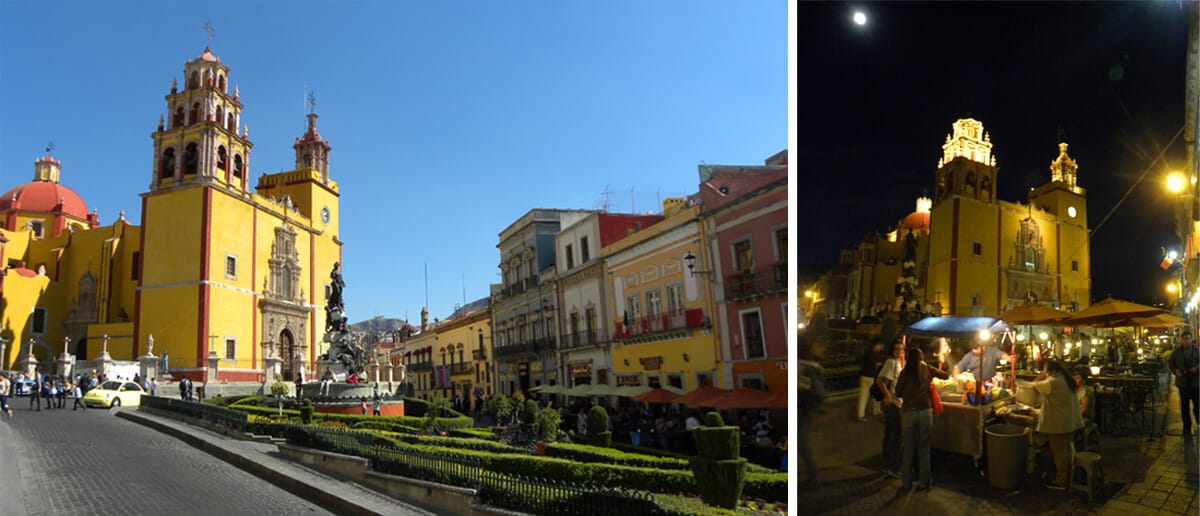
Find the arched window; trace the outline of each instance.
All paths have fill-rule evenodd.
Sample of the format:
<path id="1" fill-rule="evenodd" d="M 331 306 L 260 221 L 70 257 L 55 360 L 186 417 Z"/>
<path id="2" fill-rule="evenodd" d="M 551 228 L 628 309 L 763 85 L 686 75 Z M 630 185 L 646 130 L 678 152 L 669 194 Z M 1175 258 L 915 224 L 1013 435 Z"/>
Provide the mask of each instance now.
<path id="1" fill-rule="evenodd" d="M 197 173 L 198 167 L 198 148 L 196 143 L 192 142 L 185 147 L 184 164 L 184 175 L 193 175 Z"/>
<path id="2" fill-rule="evenodd" d="M 173 117 L 172 124 L 172 128 L 177 128 L 183 125 L 184 121 L 184 111 L 182 105 L 176 109 Z"/>
<path id="3" fill-rule="evenodd" d="M 189 77 L 188 84 L 188 89 L 193 89 L 199 87 L 199 75 L 198 71 L 193 71 Z"/>
<path id="4" fill-rule="evenodd" d="M 243 163 L 241 155 L 238 154 L 234 156 L 233 177 L 241 179 L 243 176 Z"/>
<path id="5" fill-rule="evenodd" d="M 218 87 L 221 92 L 225 92 L 226 90 L 226 85 L 225 78 L 223 74 L 219 74 L 221 75 L 218 75 Z"/>
<path id="6" fill-rule="evenodd" d="M 215 121 L 219 124 L 222 119 L 224 118 L 223 114 L 223 110 L 221 106 L 217 106 L 216 108 L 214 120 Z"/>
<path id="7" fill-rule="evenodd" d="M 175 165 L 175 152 L 173 148 L 168 148 L 163 151 L 160 166 L 160 179 L 168 179 L 174 177 Z"/>
<path id="8" fill-rule="evenodd" d="M 236 134 L 236 120 L 232 112 L 227 115 L 227 130 L 231 132 Z"/>
<path id="9" fill-rule="evenodd" d="M 219 146 L 217 153 L 217 169 L 224 171 L 228 171 L 228 157 L 227 152 L 224 146 Z"/>
<path id="10" fill-rule="evenodd" d="M 193 104 L 189 113 L 188 124 L 195 124 L 198 120 L 199 115 L 200 111 L 200 105 L 198 102 Z"/>

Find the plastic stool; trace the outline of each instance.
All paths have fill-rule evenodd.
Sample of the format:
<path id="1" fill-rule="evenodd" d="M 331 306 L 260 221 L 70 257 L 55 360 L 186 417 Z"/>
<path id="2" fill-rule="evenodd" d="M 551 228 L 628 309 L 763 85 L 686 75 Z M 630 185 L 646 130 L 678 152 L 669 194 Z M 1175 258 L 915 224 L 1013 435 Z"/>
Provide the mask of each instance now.
<path id="1" fill-rule="evenodd" d="M 1079 490 L 1087 493 L 1089 503 L 1093 502 L 1098 489 L 1104 489 L 1104 476 L 1100 453 L 1084 451 L 1075 454 L 1070 474 L 1069 487 L 1068 493 Z M 1084 474 L 1081 482 L 1076 483 L 1076 469 L 1082 469 Z"/>

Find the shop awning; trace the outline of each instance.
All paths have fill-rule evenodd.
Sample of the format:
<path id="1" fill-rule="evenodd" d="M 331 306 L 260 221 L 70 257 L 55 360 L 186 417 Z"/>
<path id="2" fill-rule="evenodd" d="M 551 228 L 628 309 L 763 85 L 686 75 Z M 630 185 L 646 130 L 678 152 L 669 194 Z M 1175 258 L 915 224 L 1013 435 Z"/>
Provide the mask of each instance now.
<path id="1" fill-rule="evenodd" d="M 680 395 L 664 389 L 653 389 L 643 394 L 633 396 L 632 399 L 636 401 L 648 403 L 669 404 L 674 402 Z"/>
<path id="2" fill-rule="evenodd" d="M 986 329 L 995 334 L 1012 331 L 1012 327 L 1003 321 L 992 317 L 927 317 L 903 329 L 900 333 L 904 335 L 921 337 L 972 338 L 976 336 L 980 330 Z"/>

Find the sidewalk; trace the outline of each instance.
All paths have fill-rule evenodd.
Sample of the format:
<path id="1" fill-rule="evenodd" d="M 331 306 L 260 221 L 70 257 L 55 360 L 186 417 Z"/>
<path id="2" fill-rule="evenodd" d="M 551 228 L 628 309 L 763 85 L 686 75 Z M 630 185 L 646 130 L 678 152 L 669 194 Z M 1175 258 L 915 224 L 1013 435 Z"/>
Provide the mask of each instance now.
<path id="1" fill-rule="evenodd" d="M 1144 514 L 1197 514 L 1197 491 L 1200 486 L 1200 462 L 1195 437 L 1185 439 L 1179 436 L 1181 426 L 1177 393 L 1173 387 L 1166 406 L 1167 434 L 1161 438 L 1101 435 L 1099 446 L 1089 448 L 1101 454 L 1106 478 L 1105 493 L 1091 505 L 1082 492 L 1068 493 L 1044 489 L 1040 475 L 1044 468 L 1035 469 L 1017 490 L 1005 491 L 991 486 L 970 457 L 936 451 L 932 455 L 933 488 L 925 492 L 901 492 L 899 481 L 881 473 L 882 418 L 877 416 L 866 422 L 858 422 L 855 415 L 857 391 L 834 394 L 827 400 L 824 413 L 817 418 L 811 443 L 820 469 L 820 483 L 815 487 L 801 487 L 793 506 L 805 514 L 955 514 L 995 513 L 1000 514 L 1103 514 L 1123 515 Z M 795 464 L 799 481 L 805 481 L 802 464 Z"/>
<path id="2" fill-rule="evenodd" d="M 240 440 L 170 418 L 132 410 L 121 410 L 116 416 L 149 427 L 177 438 L 188 444 L 264 479 L 296 495 L 311 501 L 339 514 L 372 515 L 406 515 L 433 516 L 435 513 L 384 495 L 355 483 L 346 481 L 317 471 L 288 460 L 279 455 L 276 445 L 270 442 Z"/>

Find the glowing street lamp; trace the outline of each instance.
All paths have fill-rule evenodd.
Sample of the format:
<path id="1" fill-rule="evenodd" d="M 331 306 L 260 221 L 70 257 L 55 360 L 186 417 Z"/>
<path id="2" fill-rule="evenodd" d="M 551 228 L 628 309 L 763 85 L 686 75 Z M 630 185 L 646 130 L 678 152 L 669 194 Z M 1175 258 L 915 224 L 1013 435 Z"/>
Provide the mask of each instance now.
<path id="1" fill-rule="evenodd" d="M 1191 181 L 1187 177 L 1183 172 L 1175 171 L 1168 174 L 1165 180 L 1165 186 L 1171 193 L 1178 194 L 1182 194 Z"/>

